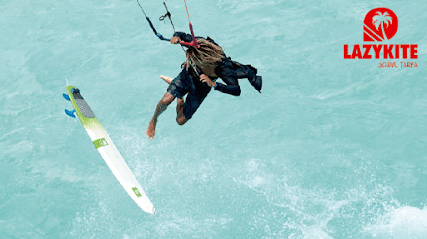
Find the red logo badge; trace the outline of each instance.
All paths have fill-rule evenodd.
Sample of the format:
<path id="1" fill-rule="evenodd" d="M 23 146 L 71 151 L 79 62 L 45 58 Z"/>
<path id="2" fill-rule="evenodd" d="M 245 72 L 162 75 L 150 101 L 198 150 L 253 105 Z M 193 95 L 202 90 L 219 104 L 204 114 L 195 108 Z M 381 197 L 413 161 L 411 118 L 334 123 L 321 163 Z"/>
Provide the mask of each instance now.
<path id="1" fill-rule="evenodd" d="M 396 35 L 398 28 L 398 19 L 395 13 L 391 10 L 387 8 L 382 7 L 370 10 L 366 15 L 363 22 L 363 36 L 364 44 L 354 44 L 352 48 L 349 44 L 344 44 L 343 55 L 345 59 L 381 59 L 388 60 L 379 63 L 379 68 L 418 68 L 417 62 L 413 61 L 408 61 L 405 59 L 418 59 L 418 44 L 397 44 L 393 41 L 388 41 Z M 391 61 L 389 61 L 395 59 L 397 60 L 404 59 L 407 61 L 399 61 L 401 62 Z"/>
<path id="2" fill-rule="evenodd" d="M 389 40 L 396 34 L 398 27 L 398 19 L 395 13 L 391 10 L 387 8 L 375 8 L 368 12 L 364 20 L 364 24 L 363 31 L 364 29 L 363 40 L 366 41 L 373 41 L 380 42 Z"/>

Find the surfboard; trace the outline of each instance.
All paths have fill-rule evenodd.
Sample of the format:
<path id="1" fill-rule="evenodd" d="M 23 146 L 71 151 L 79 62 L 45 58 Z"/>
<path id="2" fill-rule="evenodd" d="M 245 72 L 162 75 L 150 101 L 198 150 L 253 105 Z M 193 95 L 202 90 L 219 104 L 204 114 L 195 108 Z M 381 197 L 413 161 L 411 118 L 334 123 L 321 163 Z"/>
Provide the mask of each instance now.
<path id="1" fill-rule="evenodd" d="M 153 205 L 138 182 L 106 131 L 80 93 L 80 90 L 73 86 L 70 85 L 66 87 L 67 94 L 63 94 L 64 98 L 72 103 L 74 109 L 73 111 L 65 110 L 66 114 L 72 117 L 78 117 L 97 150 L 122 186 L 129 195 L 144 212 L 155 214 L 155 209 Z"/>

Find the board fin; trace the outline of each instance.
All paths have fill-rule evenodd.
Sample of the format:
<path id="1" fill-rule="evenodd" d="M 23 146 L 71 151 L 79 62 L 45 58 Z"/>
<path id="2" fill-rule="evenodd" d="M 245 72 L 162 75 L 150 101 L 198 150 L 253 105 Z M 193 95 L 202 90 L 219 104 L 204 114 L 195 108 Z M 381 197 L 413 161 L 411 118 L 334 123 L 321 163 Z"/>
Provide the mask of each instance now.
<path id="1" fill-rule="evenodd" d="M 71 111 L 70 111 L 66 109 L 65 110 L 66 115 L 70 116 L 71 117 L 76 118 L 75 111 L 75 109 Z"/>
<path id="2" fill-rule="evenodd" d="M 64 93 L 63 92 L 63 96 L 67 101 L 71 101 L 68 94 Z"/>

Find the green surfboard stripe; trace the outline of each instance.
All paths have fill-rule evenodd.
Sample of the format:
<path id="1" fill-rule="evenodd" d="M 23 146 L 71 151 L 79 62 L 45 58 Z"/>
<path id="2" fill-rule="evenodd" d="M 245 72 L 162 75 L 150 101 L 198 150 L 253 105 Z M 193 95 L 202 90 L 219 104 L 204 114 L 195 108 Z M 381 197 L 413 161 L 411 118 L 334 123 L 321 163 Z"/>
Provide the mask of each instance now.
<path id="1" fill-rule="evenodd" d="M 97 149 L 104 146 L 107 146 L 108 144 L 105 138 L 102 138 L 98 139 L 94 141 L 93 142 L 96 148 Z"/>
<path id="2" fill-rule="evenodd" d="M 133 190 L 137 197 L 141 197 L 143 195 L 141 195 L 139 190 L 135 187 L 131 189 Z"/>

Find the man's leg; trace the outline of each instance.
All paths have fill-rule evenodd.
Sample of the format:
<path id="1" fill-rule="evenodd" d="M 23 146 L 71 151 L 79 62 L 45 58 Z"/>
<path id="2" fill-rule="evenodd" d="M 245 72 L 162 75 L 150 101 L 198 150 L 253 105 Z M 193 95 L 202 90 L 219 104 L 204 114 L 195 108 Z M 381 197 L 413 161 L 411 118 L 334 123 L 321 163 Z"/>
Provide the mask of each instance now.
<path id="1" fill-rule="evenodd" d="M 159 102 L 156 107 L 155 113 L 154 114 L 150 122 L 146 132 L 147 135 L 150 140 L 152 140 L 155 134 L 155 130 L 157 122 L 157 119 L 160 114 L 165 111 L 168 105 L 172 103 L 175 98 L 175 97 L 168 92 L 166 92 L 162 99 Z"/>
<path id="2" fill-rule="evenodd" d="M 176 120 L 179 125 L 183 125 L 189 120 L 187 119 L 186 119 L 183 113 L 184 100 L 178 98 L 177 101 L 177 108 L 176 106 L 177 115 Z"/>
<path id="3" fill-rule="evenodd" d="M 185 100 L 185 103 L 182 99 L 178 99 L 177 106 L 177 116 L 176 120 L 179 125 L 183 125 L 192 118 L 193 114 L 194 114 L 210 91 L 211 89 L 212 88 L 206 85 L 202 88 L 200 88 L 196 90 L 189 92 Z"/>
<path id="4" fill-rule="evenodd" d="M 188 121 L 183 114 L 183 110 L 184 100 L 179 98 L 177 100 L 177 104 L 176 108 L 177 114 L 176 120 L 179 125 L 183 125 L 184 124 Z M 166 83 L 171 84 L 171 83 L 173 80 L 173 78 L 166 76 L 161 75 L 160 78 L 164 80 Z"/>

